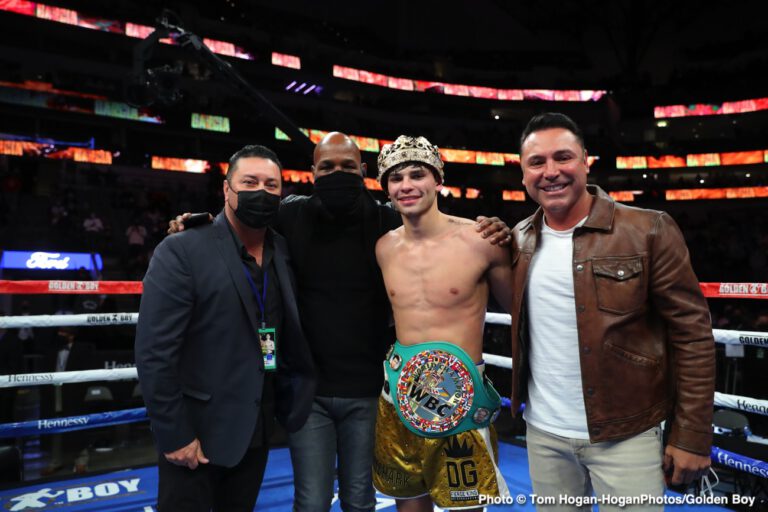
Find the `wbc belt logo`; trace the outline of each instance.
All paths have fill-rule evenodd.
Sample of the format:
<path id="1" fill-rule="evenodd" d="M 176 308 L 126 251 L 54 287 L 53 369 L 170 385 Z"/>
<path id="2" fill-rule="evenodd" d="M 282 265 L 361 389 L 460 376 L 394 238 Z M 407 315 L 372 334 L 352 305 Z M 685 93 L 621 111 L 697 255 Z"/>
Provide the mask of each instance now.
<path id="1" fill-rule="evenodd" d="M 396 392 L 397 404 L 404 418 L 411 426 L 420 431 L 433 434 L 446 432 L 455 427 L 464 419 L 471 409 L 474 395 L 473 379 L 466 365 L 457 357 L 449 352 L 437 349 L 423 350 L 412 357 L 405 363 L 397 381 Z"/>

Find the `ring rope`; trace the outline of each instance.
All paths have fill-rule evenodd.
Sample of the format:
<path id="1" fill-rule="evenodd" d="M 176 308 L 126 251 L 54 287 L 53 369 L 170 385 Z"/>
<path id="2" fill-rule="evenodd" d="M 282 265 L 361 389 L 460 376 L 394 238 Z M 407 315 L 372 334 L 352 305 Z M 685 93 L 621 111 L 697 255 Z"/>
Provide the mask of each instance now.
<path id="1" fill-rule="evenodd" d="M 0 280 L 0 293 L 7 294 L 141 294 L 143 290 L 143 285 L 141 281 L 79 281 L 57 280 Z"/>
<path id="2" fill-rule="evenodd" d="M 39 435 L 46 435 L 146 421 L 147 417 L 146 408 L 137 408 L 75 416 L 0 424 L 0 439 Z M 764 478 L 768 478 L 768 463 L 713 446 L 711 450 L 711 458 L 713 462 L 743 472 Z"/>
<path id="3" fill-rule="evenodd" d="M 49 315 L 33 315 L 11 316 L 0 317 L 0 328 L 23 328 L 73 326 L 88 326 L 121 325 L 136 324 L 138 320 L 138 313 L 130 312 L 117 313 L 81 314 Z"/>
<path id="4" fill-rule="evenodd" d="M 23 387 L 53 384 L 55 385 L 99 381 L 133 380 L 138 378 L 137 372 L 136 368 L 130 368 L 100 369 L 92 370 L 56 372 L 0 375 L 0 388 L 8 388 Z"/>
<path id="5" fill-rule="evenodd" d="M 712 461 L 721 465 L 764 478 L 768 478 L 768 463 L 739 454 L 724 450 L 716 446 L 712 446 L 711 451 L 711 457 Z"/>
<path id="6" fill-rule="evenodd" d="M 768 400 L 744 397 L 736 395 L 724 394 L 725 393 L 715 392 L 714 403 L 717 406 L 768 416 Z"/>
<path id="7" fill-rule="evenodd" d="M 58 385 L 63 384 L 99 381 L 132 380 L 138 378 L 136 368 L 118 368 L 116 369 L 104 369 L 64 372 L 0 375 L 0 388 L 10 388 L 52 384 Z M 768 400 L 763 400 L 714 392 L 714 405 L 768 416 Z M 512 358 L 490 354 L 482 354 L 487 364 L 508 369 L 512 368 Z"/>
<path id="8" fill-rule="evenodd" d="M 146 407 L 137 408 L 74 416 L 35 420 L 20 422 L 0 424 L 0 438 L 8 438 L 37 435 L 44 435 L 96 428 L 143 421 L 147 419 Z"/>
<path id="9" fill-rule="evenodd" d="M 71 326 L 135 325 L 138 320 L 138 312 L 121 312 L 118 313 L 80 314 L 58 315 L 29 315 L 0 317 L 0 328 L 25 328 Z M 764 332 L 713 329 L 713 334 L 716 342 L 724 344 L 738 345 L 768 346 L 768 333 Z M 487 312 L 486 317 L 486 324 L 511 325 L 511 316 L 507 314 Z"/>
<path id="10" fill-rule="evenodd" d="M 88 294 L 92 293 L 107 294 L 142 294 L 143 286 L 141 281 L 78 281 L 56 280 L 30 280 L 26 281 L 0 280 L 0 293 L 11 294 L 46 294 L 53 293 L 76 294 Z M 768 299 L 768 283 L 719 283 L 699 283 L 705 298 L 737 298 Z"/>
<path id="11" fill-rule="evenodd" d="M 710 298 L 737 298 L 760 299 L 768 299 L 768 283 L 700 283 L 702 291 L 705 297 Z"/>

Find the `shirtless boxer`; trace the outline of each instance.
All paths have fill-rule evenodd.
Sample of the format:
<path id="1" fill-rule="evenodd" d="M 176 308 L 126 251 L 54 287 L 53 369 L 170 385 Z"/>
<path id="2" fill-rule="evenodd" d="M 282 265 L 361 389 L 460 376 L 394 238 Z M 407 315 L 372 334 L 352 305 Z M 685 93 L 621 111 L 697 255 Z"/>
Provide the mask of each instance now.
<path id="1" fill-rule="evenodd" d="M 437 149 L 424 138 L 401 136 L 393 144 L 385 146 L 378 158 L 379 180 L 402 217 L 404 225 L 380 238 L 376 246 L 376 254 L 392 306 L 398 342 L 391 349 L 385 362 L 387 381 L 379 401 L 374 459 L 374 484 L 380 492 L 396 498 L 399 512 L 432 510 L 433 504 L 445 509 L 483 508 L 480 496 L 507 496 L 509 491 L 497 465 L 497 445 L 495 432 L 491 424 L 500 406 L 500 398 L 485 375 L 482 357 L 483 329 L 489 289 L 505 310 L 511 305 L 511 267 L 509 250 L 489 244 L 478 235 L 471 221 L 443 214 L 438 210 L 436 197 L 443 183 L 443 163 Z"/>

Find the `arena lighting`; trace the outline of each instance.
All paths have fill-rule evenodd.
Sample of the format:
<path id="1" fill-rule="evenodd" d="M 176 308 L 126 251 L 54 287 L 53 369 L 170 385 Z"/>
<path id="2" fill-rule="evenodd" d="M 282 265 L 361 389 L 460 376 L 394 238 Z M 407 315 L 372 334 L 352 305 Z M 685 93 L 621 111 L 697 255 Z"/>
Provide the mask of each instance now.
<path id="1" fill-rule="evenodd" d="M 720 104 L 697 104 L 681 105 L 659 106 L 654 107 L 654 118 L 660 118 L 687 117 L 698 116 L 741 114 L 764 110 L 768 110 L 768 97 L 727 102 Z"/>
<path id="2" fill-rule="evenodd" d="M 318 95 L 322 90 L 322 86 L 315 84 L 309 84 L 305 82 L 298 84 L 298 81 L 294 80 L 284 88 L 286 91 L 290 91 L 296 93 L 300 93 L 306 95 L 314 91 Z"/>
<path id="3" fill-rule="evenodd" d="M 457 199 L 461 198 L 461 190 L 459 187 L 455 187 L 443 186 L 444 187 L 440 190 L 440 194 L 444 197 L 452 196 L 452 197 Z"/>
<path id="4" fill-rule="evenodd" d="M 395 77 L 360 69 L 333 65 L 333 77 L 389 88 L 429 93 L 461 96 L 485 99 L 509 101 L 528 101 L 535 100 L 569 102 L 578 102 L 597 101 L 607 94 L 607 90 L 561 90 L 539 89 L 500 89 L 481 86 L 458 84 L 452 84 L 434 81 L 426 81 Z"/>
<path id="5" fill-rule="evenodd" d="M 90 95 L 73 91 L 66 91 L 55 89 L 49 84 L 42 82 L 34 82 L 26 81 L 21 83 L 0 82 L 0 102 L 48 109 L 124 119 L 160 124 L 164 122 L 160 117 L 148 111 L 144 108 L 135 108 L 125 103 L 112 101 L 102 96 Z M 28 91 L 23 94 L 19 94 L 13 89 L 21 89 Z M 81 100 L 73 100 L 72 97 L 84 98 Z"/>
<path id="6" fill-rule="evenodd" d="M 276 52 L 272 52 L 271 59 L 271 63 L 275 65 L 295 69 L 301 69 L 301 60 L 298 56 L 283 54 Z"/>
<path id="7" fill-rule="evenodd" d="M 639 191 L 610 191 L 609 194 L 615 201 L 624 202 L 624 203 L 629 202 L 634 202 L 634 195 L 643 193 Z"/>
<path id="8" fill-rule="evenodd" d="M 497 166 L 503 166 L 507 164 L 520 164 L 520 159 L 518 154 L 447 148 L 439 148 L 442 159 L 446 162 L 468 164 L 473 164 Z M 349 135 L 357 144 L 361 151 L 378 152 L 384 146 L 395 141 L 384 139 L 378 139 L 371 137 L 364 137 L 356 135 Z M 315 129 L 300 128 L 298 129 L 314 143 L 317 143 L 329 132 Z M 274 139 L 288 141 L 292 140 L 276 126 Z M 589 168 L 601 157 L 592 155 L 588 157 L 587 161 Z M 316 91 L 320 91 L 322 87 L 318 86 Z"/>
<path id="9" fill-rule="evenodd" d="M 669 190 L 665 191 L 665 197 L 667 201 L 678 200 L 697 200 L 720 199 L 745 199 L 764 198 L 768 197 L 768 187 L 735 187 L 733 188 L 716 188 Z"/>
<path id="10" fill-rule="evenodd" d="M 511 201 L 524 202 L 526 199 L 525 192 L 521 191 L 503 190 L 502 193 L 502 201 Z"/>
<path id="11" fill-rule="evenodd" d="M 65 141 L 60 141 L 55 139 L 49 138 L 0 133 L 0 140 L 11 140 L 33 142 L 43 144 L 58 146 L 78 147 L 91 149 L 95 149 L 95 140 L 92 136 L 89 140 L 81 142 Z"/>
<path id="12" fill-rule="evenodd" d="M 768 150 L 761 150 L 715 153 L 678 155 L 644 156 L 616 156 L 616 169 L 676 168 L 745 165 L 762 164 L 768 161 Z"/>
<path id="13" fill-rule="evenodd" d="M 151 158 L 151 168 L 159 170 L 187 172 L 201 174 L 207 172 L 210 168 L 210 163 L 204 160 L 167 157 L 153 155 Z"/>
<path id="14" fill-rule="evenodd" d="M 0 154 L 14 156 L 39 156 L 51 159 L 64 159 L 87 163 L 102 164 L 112 164 L 113 154 L 106 150 L 91 149 L 87 147 L 77 147 L 59 146 L 49 143 L 34 142 L 22 140 L 5 140 L 0 137 Z"/>
<path id="15" fill-rule="evenodd" d="M 191 122 L 191 128 L 200 129 L 219 132 L 228 133 L 230 132 L 230 119 L 225 116 L 220 116 L 198 113 L 192 113 Z"/>
<path id="16" fill-rule="evenodd" d="M 446 162 L 499 166 L 503 166 L 507 163 L 519 164 L 519 155 L 508 153 L 489 152 L 469 150 L 463 150 L 448 148 L 440 148 L 441 157 Z M 378 153 L 383 146 L 394 142 L 390 140 L 350 135 L 357 144 L 361 151 L 374 152 Z M 318 143 L 328 132 L 321 130 L 298 128 L 314 143 Z M 291 139 L 276 126 L 275 131 L 275 139 L 288 141 Z M 588 165 L 590 166 L 600 157 L 596 156 L 588 156 Z M 316 90 L 322 90 L 319 85 Z"/>

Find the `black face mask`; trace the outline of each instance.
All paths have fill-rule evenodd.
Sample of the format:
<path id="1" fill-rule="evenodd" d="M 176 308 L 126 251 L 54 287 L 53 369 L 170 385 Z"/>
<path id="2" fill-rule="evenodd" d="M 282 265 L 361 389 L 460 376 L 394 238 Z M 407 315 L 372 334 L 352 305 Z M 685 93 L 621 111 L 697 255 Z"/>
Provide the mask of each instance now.
<path id="1" fill-rule="evenodd" d="M 333 215 L 347 214 L 353 211 L 358 204 L 364 188 L 364 182 L 362 176 L 358 174 L 340 171 L 336 171 L 328 175 L 319 178 L 315 181 L 314 188 L 314 192 L 319 198 L 325 208 Z"/>
<path id="2" fill-rule="evenodd" d="M 258 229 L 266 227 L 273 222 L 277 215 L 280 204 L 280 196 L 270 193 L 262 189 L 260 190 L 245 190 L 237 192 L 238 202 L 237 208 L 234 212 L 236 216 L 242 223 L 251 228 Z"/>

